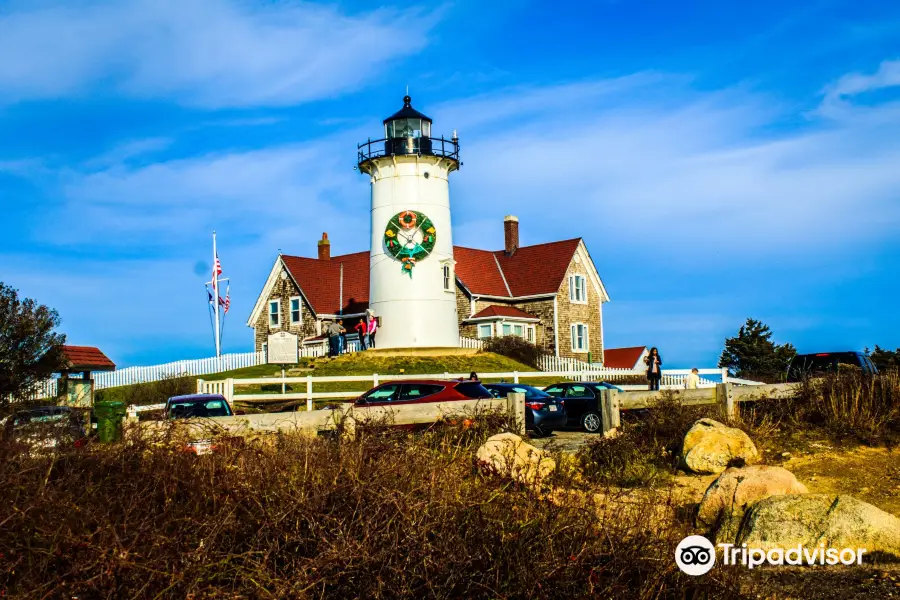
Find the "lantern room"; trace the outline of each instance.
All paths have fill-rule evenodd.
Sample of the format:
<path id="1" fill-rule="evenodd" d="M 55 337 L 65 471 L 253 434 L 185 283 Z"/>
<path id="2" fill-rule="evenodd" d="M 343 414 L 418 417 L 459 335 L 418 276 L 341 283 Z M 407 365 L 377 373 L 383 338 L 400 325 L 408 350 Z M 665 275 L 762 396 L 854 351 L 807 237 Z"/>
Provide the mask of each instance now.
<path id="1" fill-rule="evenodd" d="M 411 97 L 407 95 L 403 99 L 404 105 L 402 109 L 383 121 L 385 128 L 385 139 L 389 140 L 394 139 L 404 139 L 411 138 L 415 139 L 430 138 L 432 119 L 411 107 Z"/>
<path id="2" fill-rule="evenodd" d="M 384 138 L 379 140 L 370 140 L 358 145 L 359 157 L 359 167 L 363 168 L 368 161 L 383 156 L 426 155 L 450 158 L 458 168 L 458 140 L 455 135 L 450 139 L 432 137 L 432 119 L 411 107 L 411 97 L 407 95 L 403 99 L 403 107 L 398 111 L 383 121 L 384 129 Z"/>

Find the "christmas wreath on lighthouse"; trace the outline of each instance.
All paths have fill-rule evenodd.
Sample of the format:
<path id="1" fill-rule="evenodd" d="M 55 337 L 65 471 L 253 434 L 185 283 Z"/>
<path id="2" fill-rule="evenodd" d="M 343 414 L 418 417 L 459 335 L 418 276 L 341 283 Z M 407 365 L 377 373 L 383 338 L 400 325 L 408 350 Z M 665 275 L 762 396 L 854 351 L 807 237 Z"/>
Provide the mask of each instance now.
<path id="1" fill-rule="evenodd" d="M 426 258 L 433 250 L 436 243 L 436 231 L 434 225 L 428 217 L 420 212 L 407 210 L 397 214 L 390 219 L 384 233 L 384 242 L 387 252 L 396 259 L 401 261 L 402 271 L 412 277 L 412 272 L 416 262 Z"/>

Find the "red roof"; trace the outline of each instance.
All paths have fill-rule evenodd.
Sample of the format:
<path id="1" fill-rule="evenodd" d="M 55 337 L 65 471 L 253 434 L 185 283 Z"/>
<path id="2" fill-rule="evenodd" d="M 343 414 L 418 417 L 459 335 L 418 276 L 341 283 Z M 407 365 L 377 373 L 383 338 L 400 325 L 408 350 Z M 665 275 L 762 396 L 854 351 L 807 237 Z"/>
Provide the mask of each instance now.
<path id="1" fill-rule="evenodd" d="M 509 292 L 504 281 L 493 252 L 489 251 L 459 247 L 454 247 L 455 271 L 457 277 L 469 291 L 475 294 L 509 297 Z"/>
<path id="2" fill-rule="evenodd" d="M 556 294 L 561 287 L 569 265 L 581 240 L 578 238 L 574 239 L 521 247 L 510 257 L 503 251 L 487 251 L 458 247 L 454 247 L 454 257 L 456 261 L 456 274 L 466 287 L 472 294 L 508 297 L 518 297 L 542 294 Z"/>
<path id="3" fill-rule="evenodd" d="M 636 363 L 647 348 L 645 345 L 640 347 L 634 347 L 610 349 L 604 349 L 603 353 L 604 361 L 603 365 L 607 368 L 611 368 L 632 369 L 641 366 Z"/>
<path id="4" fill-rule="evenodd" d="M 509 258 L 504 251 L 488 251 L 454 246 L 456 276 L 472 294 L 512 298 L 542 294 L 555 294 L 562 285 L 567 269 L 580 242 L 580 238 L 522 247 Z M 282 259 L 315 311 L 320 314 L 351 314 L 363 313 L 368 306 L 369 296 L 369 251 L 322 259 L 282 255 Z M 343 307 L 338 306 L 340 298 L 340 266 L 343 262 Z"/>
<path id="5" fill-rule="evenodd" d="M 67 345 L 63 347 L 63 353 L 70 369 L 75 370 L 115 370 L 115 365 L 102 351 L 95 347 L 77 346 L 71 346 Z"/>
<path id="6" fill-rule="evenodd" d="M 338 314 L 339 310 L 343 314 L 355 314 L 364 312 L 368 306 L 369 286 L 369 252 L 360 252 L 351 254 L 332 257 L 328 260 L 283 255 L 282 259 L 310 303 L 315 312 L 321 314 Z M 341 264 L 343 264 L 343 306 L 339 306 L 341 295 Z"/>
<path id="7" fill-rule="evenodd" d="M 538 319 L 536 316 L 511 306 L 495 305 L 487 307 L 473 315 L 470 319 L 497 317 L 504 317 L 524 319 Z"/>

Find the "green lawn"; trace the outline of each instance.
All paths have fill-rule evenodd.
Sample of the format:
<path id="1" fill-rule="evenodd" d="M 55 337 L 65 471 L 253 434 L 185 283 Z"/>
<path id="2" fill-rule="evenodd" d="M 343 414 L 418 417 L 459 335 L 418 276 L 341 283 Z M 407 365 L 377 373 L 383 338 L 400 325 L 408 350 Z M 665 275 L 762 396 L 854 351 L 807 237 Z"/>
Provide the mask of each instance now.
<path id="1" fill-rule="evenodd" d="M 315 377 L 365 375 L 378 373 L 382 382 L 389 380 L 391 375 L 408 374 L 418 374 L 469 373 L 474 371 L 480 375 L 495 372 L 528 372 L 538 370 L 517 361 L 497 354 L 482 352 L 469 356 L 452 355 L 444 356 L 413 356 L 397 357 L 366 353 L 348 354 L 336 359 L 301 359 L 300 369 L 313 366 L 312 370 L 295 370 L 288 376 L 302 376 L 311 375 Z M 277 382 L 281 373 L 280 365 L 259 365 L 250 367 L 190 378 L 190 391 L 196 390 L 196 379 L 216 381 L 228 378 L 238 379 L 272 377 L 273 384 L 235 386 L 235 394 L 248 394 L 273 393 L 273 401 L 281 391 L 281 384 Z M 102 398 L 110 400 L 121 400 L 131 403 L 148 404 L 165 401 L 166 386 L 150 383 L 101 390 Z M 371 387 L 371 382 L 333 382 L 314 384 L 313 392 L 352 391 L 365 391 Z M 148 398 L 137 401 L 135 391 L 150 391 L 147 386 L 162 387 L 159 399 Z M 556 382 L 555 378 L 536 378 L 521 381 L 532 385 L 543 386 Z M 306 383 L 286 385 L 287 392 L 306 392 Z M 490 382 L 502 381 L 497 378 L 483 377 L 481 381 Z M 324 400 L 316 404 L 326 404 Z"/>

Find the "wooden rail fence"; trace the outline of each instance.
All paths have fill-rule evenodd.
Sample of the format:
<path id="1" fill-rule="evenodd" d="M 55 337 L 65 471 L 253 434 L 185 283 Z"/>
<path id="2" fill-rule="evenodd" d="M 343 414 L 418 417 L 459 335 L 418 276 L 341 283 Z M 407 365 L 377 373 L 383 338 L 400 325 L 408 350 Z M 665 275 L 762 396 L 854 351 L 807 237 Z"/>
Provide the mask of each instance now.
<path id="1" fill-rule="evenodd" d="M 373 423 L 396 425 L 410 425 L 431 424 L 448 417 L 458 417 L 488 412 L 504 412 L 510 416 L 510 429 L 524 436 L 525 430 L 525 395 L 518 393 L 513 393 L 504 398 L 385 406 L 357 406 L 351 403 L 342 404 L 334 408 L 312 411 L 242 415 L 167 422 L 152 421 L 139 423 L 138 429 L 147 432 L 164 431 L 171 425 L 185 430 L 193 437 L 222 433 L 242 436 L 283 431 L 292 431 L 313 435 L 328 431 L 342 430 L 351 434 L 360 424 Z"/>
<path id="2" fill-rule="evenodd" d="M 197 379 L 197 393 L 222 394 L 231 404 L 235 402 L 258 403 L 305 400 L 309 411 L 313 410 L 314 400 L 329 399 L 339 400 L 355 398 L 383 382 L 424 379 L 460 380 L 468 377 L 468 373 L 445 373 L 438 374 L 410 374 L 394 375 L 376 374 L 361 376 L 335 376 L 271 377 L 213 380 Z M 537 378 L 554 378 L 562 380 L 607 381 L 611 379 L 609 370 L 598 369 L 590 371 L 549 371 L 481 373 L 482 380 L 502 380 L 517 383 Z M 366 383 L 365 389 L 343 391 L 315 392 L 313 386 L 325 383 L 343 383 L 347 382 Z M 671 382 L 667 389 L 677 389 L 691 370 L 663 370 L 663 377 Z M 280 385 L 283 393 L 236 393 L 235 387 Z M 701 374 L 715 374 L 727 379 L 727 373 L 720 369 L 701 369 Z M 717 383 L 701 379 L 700 388 L 714 390 Z M 286 391 L 288 385 L 303 387 L 303 391 Z M 620 385 L 625 390 L 642 389 L 637 385 Z M 747 384 L 755 384 L 758 382 L 743 382 Z"/>
<path id="3" fill-rule="evenodd" d="M 311 434 L 343 428 L 351 433 L 359 423 L 375 422 L 403 425 L 433 423 L 445 417 L 472 414 L 482 411 L 503 411 L 514 417 L 512 430 L 524 433 L 524 394 L 512 393 L 506 398 L 419 404 L 374 406 L 358 406 L 351 403 L 343 403 L 327 409 L 280 413 L 269 413 L 187 420 L 179 425 L 205 430 L 209 427 L 234 435 L 248 435 L 281 431 L 297 431 Z M 767 399 L 784 399 L 797 396 L 796 384 L 776 384 L 739 387 L 732 383 L 722 383 L 711 389 L 682 390 L 673 394 L 683 405 L 719 405 L 726 416 L 735 416 L 739 403 Z M 609 389 L 603 391 L 598 401 L 604 434 L 621 426 L 621 410 L 651 409 L 664 397 L 665 391 L 620 391 Z M 160 427 L 159 422 L 142 423 L 148 430 Z"/>

